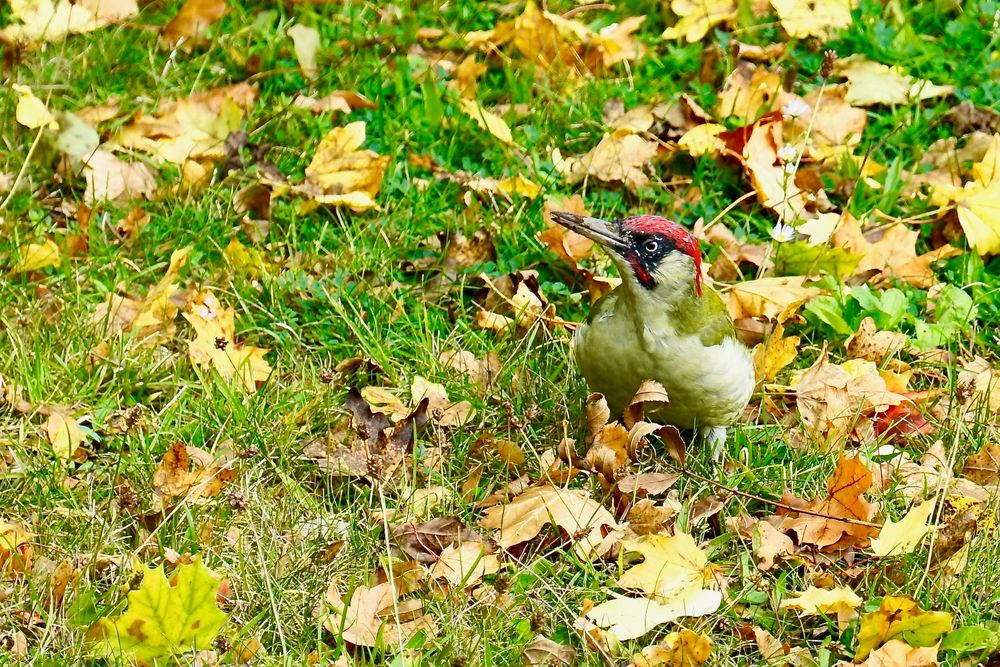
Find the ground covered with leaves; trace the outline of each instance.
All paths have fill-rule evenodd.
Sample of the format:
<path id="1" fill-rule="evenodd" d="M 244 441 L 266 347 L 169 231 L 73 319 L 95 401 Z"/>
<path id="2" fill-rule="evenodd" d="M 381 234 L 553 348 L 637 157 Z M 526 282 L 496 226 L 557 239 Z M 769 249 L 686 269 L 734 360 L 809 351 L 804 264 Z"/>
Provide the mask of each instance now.
<path id="1" fill-rule="evenodd" d="M 898 666 L 997 664 L 1000 641 L 999 440 L 1000 370 L 995 369 L 1000 321 L 1000 4 L 992 0 L 685 0 L 576 5 L 572 2 L 240 3 L 221 0 L 12 0 L 0 7 L 2 66 L 0 354 L 0 662 L 37 664 L 542 665 L 856 664 Z M 547 221 L 553 209 L 613 217 L 657 212 L 690 228 L 702 244 L 704 282 L 721 293 L 758 370 L 758 390 L 727 441 L 724 465 L 645 413 L 670 398 L 655 382 L 644 385 L 621 417 L 585 388 L 569 353 L 572 328 L 618 281 L 613 265 L 590 241 Z"/>

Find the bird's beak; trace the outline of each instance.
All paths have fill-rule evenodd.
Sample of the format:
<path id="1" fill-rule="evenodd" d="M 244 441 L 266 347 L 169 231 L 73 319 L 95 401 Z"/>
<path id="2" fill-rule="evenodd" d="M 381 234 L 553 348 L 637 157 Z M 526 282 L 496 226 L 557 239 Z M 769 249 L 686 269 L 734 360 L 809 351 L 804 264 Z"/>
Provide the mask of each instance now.
<path id="1" fill-rule="evenodd" d="M 557 223 L 596 242 L 616 254 L 623 255 L 629 248 L 621 233 L 620 224 L 591 217 L 582 216 L 572 213 L 555 211 L 551 213 L 552 220 Z"/>

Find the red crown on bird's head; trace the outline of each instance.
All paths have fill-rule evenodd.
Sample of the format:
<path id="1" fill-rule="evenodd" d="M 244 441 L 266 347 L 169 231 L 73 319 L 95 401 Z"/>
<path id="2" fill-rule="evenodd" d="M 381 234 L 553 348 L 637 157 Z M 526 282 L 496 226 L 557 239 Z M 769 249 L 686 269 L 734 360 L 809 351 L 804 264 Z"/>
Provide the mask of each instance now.
<path id="1" fill-rule="evenodd" d="M 622 229 L 631 232 L 649 235 L 659 234 L 672 241 L 676 249 L 692 258 L 695 265 L 695 281 L 696 291 L 699 297 L 702 293 L 701 250 L 699 242 L 689 231 L 677 223 L 661 216 L 653 215 L 639 215 L 624 219 L 621 223 Z"/>

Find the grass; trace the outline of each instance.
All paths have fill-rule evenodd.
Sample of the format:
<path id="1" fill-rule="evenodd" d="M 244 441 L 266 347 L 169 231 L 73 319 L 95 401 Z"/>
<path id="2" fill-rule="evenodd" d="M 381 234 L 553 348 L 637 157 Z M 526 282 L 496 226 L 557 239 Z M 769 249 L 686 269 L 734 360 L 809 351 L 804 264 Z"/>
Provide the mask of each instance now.
<path id="1" fill-rule="evenodd" d="M 4 632 L 25 631 L 32 664 L 59 665 L 85 661 L 84 629 L 98 616 L 121 612 L 134 573 L 127 567 L 98 567 L 99 553 L 160 563 L 166 550 L 199 554 L 233 582 L 234 600 L 224 637 L 231 644 L 257 637 L 263 646 L 254 665 L 332 664 L 341 649 L 312 613 L 332 578 L 349 585 L 365 583 L 388 558 L 380 515 L 385 508 L 405 512 L 408 490 L 431 482 L 457 490 L 476 465 L 484 471 L 475 493 L 436 510 L 474 524 L 482 514 L 473 505 L 508 480 L 509 470 L 475 446 L 483 434 L 514 441 L 528 453 L 527 474 L 562 437 L 583 435 L 586 390 L 569 357 L 566 332 L 535 326 L 521 338 L 476 329 L 473 303 L 485 293 L 476 275 L 532 269 L 561 317 L 580 320 L 588 309 L 576 277 L 534 238 L 542 226 L 541 199 L 464 203 L 459 185 L 431 178 L 427 189 L 416 188 L 410 154 L 431 156 L 442 168 L 496 176 L 522 174 L 542 184 L 546 194 L 573 193 L 552 170 L 551 149 L 583 153 L 602 135 L 601 108 L 612 97 L 633 104 L 672 100 L 685 91 L 709 109 L 732 60 L 724 48 L 715 65 L 701 72 L 706 53 L 733 36 L 718 31 L 694 45 L 659 42 L 665 11 L 637 0 L 583 16 L 600 27 L 630 14 L 650 14 L 641 34 L 651 51 L 627 75 L 571 81 L 545 77 L 520 61 L 494 63 L 479 85 L 480 101 L 529 105 L 514 127 L 522 157 L 498 143 L 442 98 L 449 113 L 439 116 L 421 76 L 435 56 L 416 39 L 420 27 L 440 27 L 451 37 L 494 26 L 504 8 L 463 0 L 404 9 L 373 4 L 235 4 L 193 54 L 159 49 L 156 31 L 180 4 L 161 0 L 145 6 L 134 26 L 109 28 L 28 53 L 5 47 L 4 85 L 28 84 L 55 109 L 72 110 L 118 98 L 127 109 L 151 110 L 162 100 L 251 77 L 261 91 L 247 124 L 250 140 L 286 173 L 300 176 L 320 139 L 343 118 L 296 109 L 290 102 L 301 91 L 355 90 L 380 105 L 351 115 L 368 123 L 368 147 L 392 158 L 374 214 L 321 208 L 303 215 L 295 201 L 276 200 L 263 250 L 277 269 L 257 278 L 233 268 L 222 253 L 233 237 L 251 246 L 231 201 L 256 175 L 237 171 L 200 190 L 141 203 L 151 221 L 133 243 L 122 246 L 111 227 L 127 210 L 103 207 L 91 225 L 88 251 L 36 280 L 12 275 L 0 282 L 0 375 L 33 406 L 65 405 L 86 413 L 94 436 L 86 463 L 70 465 L 51 456 L 40 430 L 43 419 L 0 406 L 0 438 L 6 462 L 0 490 L 3 516 L 32 528 L 37 563 L 71 558 L 81 574 L 61 608 L 46 610 L 44 575 L 5 583 L 0 609 Z M 581 664 L 601 664 L 569 628 L 585 600 L 601 601 L 614 586 L 618 564 L 582 562 L 569 550 L 535 542 L 474 601 L 460 591 L 427 601 L 439 632 L 416 639 L 406 664 L 519 664 L 524 645 L 538 632 L 582 649 Z M 339 362 L 361 356 L 381 368 L 372 383 L 407 391 L 416 374 L 445 384 L 452 397 L 472 400 L 477 418 L 463 429 L 422 433 L 408 484 L 377 486 L 331 478 L 301 456 L 303 444 L 340 422 L 349 378 L 330 373 Z M 164 273 L 171 250 L 193 246 L 184 281 L 214 291 L 238 312 L 239 338 L 269 349 L 273 375 L 256 393 L 246 395 L 186 361 L 185 328 L 162 349 L 138 349 L 111 338 L 105 359 L 92 355 L 101 338 L 89 318 L 110 291 L 142 293 Z M 866 0 L 831 49 L 902 65 L 913 75 L 956 86 L 956 97 L 991 109 L 1000 105 L 996 29 L 991 27 L 1000 3 L 979 1 L 946 12 L 938 2 L 895 2 L 891 11 Z M 713 561 L 734 571 L 725 612 L 683 624 L 711 635 L 716 644 L 711 664 L 759 662 L 758 650 L 735 630 L 746 623 L 763 626 L 791 645 L 808 646 L 824 666 L 849 653 L 853 634 L 777 611 L 780 600 L 812 582 L 817 573 L 802 567 L 758 573 L 749 545 L 715 523 L 690 526 L 710 546 Z M 889 562 L 835 563 L 829 570 L 870 602 L 885 594 L 913 594 L 928 608 L 952 610 L 958 626 L 997 619 L 1000 543 L 988 536 L 976 541 L 966 570 L 954 584 L 925 578 L 926 552 Z M 724 475 L 694 451 L 692 469 L 749 493 L 776 498 L 785 487 L 804 497 L 822 493 L 836 456 L 790 446 L 785 426 L 763 423 L 738 426 L 727 445 L 736 468 Z M 634 193 L 590 185 L 581 190 L 595 215 L 665 210 L 686 223 L 712 218 L 747 187 L 736 168 L 711 159 L 678 158 L 661 176 L 682 175 L 681 184 Z M 182 505 L 164 520 L 151 514 L 153 470 L 175 440 L 213 450 L 228 442 L 241 459 L 239 479 L 208 505 Z M 81 200 L 81 183 L 59 177 L 45 151 L 35 157 L 2 219 L 4 255 L 25 243 L 80 233 L 74 216 L 60 213 L 59 202 Z M 952 133 L 942 118 L 953 98 L 872 111 L 862 145 L 891 170 L 913 169 L 931 142 Z M 953 348 L 996 360 L 1000 264 L 965 252 L 938 272 L 943 280 L 968 288 L 979 306 L 979 321 Z M 494 235 L 497 260 L 451 272 L 412 269 L 414 260 L 435 255 L 426 238 L 472 232 L 482 226 Z M 497 354 L 502 363 L 495 385 L 486 393 L 438 360 L 450 348 Z M 852 211 L 915 216 L 928 206 L 899 196 L 905 181 L 878 190 L 860 185 L 849 202 Z M 300 74 L 285 29 L 295 20 L 321 32 L 320 77 L 312 84 Z M 33 136 L 12 122 L 15 98 L 3 94 L 0 172 L 18 172 Z M 958 462 L 996 437 L 989 425 L 943 421 L 939 433 Z M 802 88 L 819 85 L 820 44 L 799 40 L 780 61 Z M 774 219 L 754 204 L 725 217 L 740 237 L 766 241 Z M 806 368 L 831 335 L 820 326 L 803 324 L 794 331 L 807 342 L 795 365 Z M 677 490 L 686 511 L 718 490 L 684 479 Z M 765 45 L 780 35 L 775 25 L 744 28 L 738 38 Z M 720 517 L 767 508 L 729 496 Z M 111 428 L 126 410 L 141 417 L 121 433 Z M 918 457 L 934 439 L 920 436 L 905 446 Z M 927 293 L 905 287 L 917 314 Z M 446 461 L 438 471 L 425 465 L 439 447 Z M 896 518 L 906 507 L 898 498 L 886 504 Z M 663 625 L 634 651 L 673 629 Z M 24 610 L 40 615 L 40 623 L 26 626 Z M 335 558 L 327 558 L 330 543 L 345 541 Z"/>

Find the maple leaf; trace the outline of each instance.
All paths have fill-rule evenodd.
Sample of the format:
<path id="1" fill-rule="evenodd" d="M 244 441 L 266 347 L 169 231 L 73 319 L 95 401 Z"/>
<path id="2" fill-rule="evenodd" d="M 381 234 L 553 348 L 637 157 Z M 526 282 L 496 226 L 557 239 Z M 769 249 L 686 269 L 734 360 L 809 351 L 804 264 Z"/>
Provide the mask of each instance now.
<path id="1" fill-rule="evenodd" d="M 620 547 L 627 552 L 637 552 L 644 557 L 643 562 L 630 568 L 618 579 L 617 584 L 623 588 L 640 590 L 655 600 L 663 602 L 680 596 L 692 587 L 701 589 L 711 573 L 708 558 L 704 551 L 699 549 L 690 534 L 679 532 L 671 536 L 650 535 L 640 540 L 623 540 Z"/>
<path id="2" fill-rule="evenodd" d="M 359 148 L 366 141 L 366 124 L 362 121 L 355 121 L 343 127 L 333 128 L 321 141 L 312 160 L 305 171 L 306 181 L 291 187 L 292 191 L 311 198 L 316 203 L 337 206 L 347 206 L 358 213 L 378 207 L 374 199 L 380 188 L 383 177 L 390 160 L 389 156 L 381 156 L 371 150 Z"/>
<path id="3" fill-rule="evenodd" d="M 149 663 L 183 653 L 210 649 L 216 637 L 229 617 L 217 607 L 217 595 L 222 579 L 203 564 L 199 556 L 192 563 L 180 565 L 169 582 L 161 567 L 146 569 L 140 587 L 128 594 L 128 608 L 122 616 L 99 619 L 87 633 L 99 654 Z"/>
<path id="4" fill-rule="evenodd" d="M 646 647 L 641 653 L 634 655 L 630 667 L 698 667 L 707 661 L 712 652 L 713 642 L 709 636 L 686 629 L 676 632 L 672 632 L 664 639 L 662 644 Z"/>
<path id="5" fill-rule="evenodd" d="M 543 527 L 551 523 L 566 532 L 574 543 L 574 548 L 580 557 L 588 559 L 605 555 L 612 545 L 605 535 L 619 527 L 613 515 L 584 491 L 544 485 L 532 488 L 516 497 L 508 504 L 490 508 L 480 522 L 481 526 L 488 529 L 499 529 L 498 545 L 505 550 L 536 537 Z"/>
<path id="6" fill-rule="evenodd" d="M 899 639 L 914 647 L 927 647 L 934 646 L 942 635 L 952 629 L 952 614 L 948 612 L 923 610 L 913 598 L 906 596 L 884 596 L 878 610 L 862 615 L 857 637 L 857 647 L 855 653 L 855 661 L 863 660 L 875 649 L 893 639 Z"/>
<path id="7" fill-rule="evenodd" d="M 858 106 L 868 106 L 876 104 L 898 105 L 950 94 L 955 90 L 951 85 L 939 86 L 925 80 L 917 79 L 906 74 L 897 66 L 889 66 L 854 55 L 837 61 L 834 66 L 834 74 L 848 78 L 848 88 L 844 98 L 847 103 Z"/>
<path id="8" fill-rule="evenodd" d="M 768 382 L 772 381 L 782 369 L 792 362 L 797 355 L 800 338 L 796 336 L 784 337 L 784 328 L 782 324 L 777 324 L 765 341 L 754 347 L 752 354 L 754 365 L 758 380 Z"/>
<path id="9" fill-rule="evenodd" d="M 871 547 L 876 556 L 880 557 L 905 555 L 914 551 L 933 528 L 930 522 L 936 504 L 932 499 L 921 503 L 913 508 L 898 522 L 887 520 L 877 537 L 873 538 L 871 542 Z"/>
<path id="10" fill-rule="evenodd" d="M 856 5 L 856 0 L 825 0 L 821 2 L 810 0 L 769 0 L 777 13 L 783 27 L 790 37 L 801 38 L 814 36 L 824 40 L 828 39 L 832 30 L 849 27 L 852 23 L 851 9 Z"/>
<path id="11" fill-rule="evenodd" d="M 795 597 L 787 598 L 780 603 L 780 609 L 790 608 L 798 610 L 801 616 L 836 614 L 841 629 L 846 628 L 849 621 L 857 616 L 856 609 L 863 604 L 863 600 L 849 587 L 839 587 L 831 589 L 825 589 L 812 586 L 805 591 Z"/>
<path id="12" fill-rule="evenodd" d="M 659 146 L 656 142 L 650 141 L 626 129 L 621 129 L 609 134 L 604 134 L 598 145 L 588 152 L 582 155 L 563 158 L 559 149 L 555 149 L 552 157 L 555 168 L 563 177 L 567 183 L 572 184 L 591 177 L 601 181 L 624 184 L 629 189 L 635 191 L 648 184 L 649 179 L 644 170 L 657 154 Z"/>
<path id="13" fill-rule="evenodd" d="M 841 456 L 835 469 L 828 482 L 828 495 L 824 498 L 806 501 L 785 495 L 782 500 L 787 504 L 814 512 L 820 515 L 800 514 L 792 510 L 779 509 L 778 517 L 772 517 L 772 521 L 782 532 L 795 531 L 799 544 L 812 544 L 824 551 L 834 551 L 865 542 L 875 529 L 869 526 L 850 523 L 838 519 L 845 518 L 869 522 L 875 512 L 875 507 L 864 499 L 863 495 L 872 485 L 872 473 L 859 458 L 849 458 Z"/>
<path id="14" fill-rule="evenodd" d="M 993 484 L 1000 481 L 1000 445 L 987 443 L 983 445 L 981 450 L 967 459 L 964 469 L 964 474 L 975 483 L 982 485 Z"/>
<path id="15" fill-rule="evenodd" d="M 188 341 L 191 362 L 204 369 L 212 367 L 226 380 L 236 379 L 241 387 L 249 392 L 255 391 L 258 382 L 266 381 L 272 369 L 263 357 L 269 350 L 245 344 L 237 345 L 235 338 L 235 311 L 233 307 L 223 307 L 211 292 L 200 295 L 183 315 L 195 331 L 195 339 Z"/>
<path id="16" fill-rule="evenodd" d="M 688 43 L 700 41 L 714 26 L 734 20 L 737 16 L 737 9 L 735 0 L 709 0 L 700 2 L 696 0 L 671 0 L 671 10 L 680 18 L 674 25 L 666 29 L 660 36 L 664 39 L 677 39 L 683 36 Z"/>
<path id="17" fill-rule="evenodd" d="M 995 134 L 982 160 L 976 163 L 972 168 L 973 179 L 961 189 L 953 187 L 944 187 L 935 189 L 935 201 L 940 200 L 956 203 L 958 219 L 971 247 L 982 255 L 1000 253 L 1000 134 Z"/>

